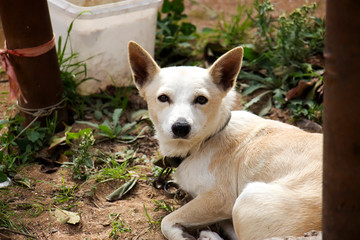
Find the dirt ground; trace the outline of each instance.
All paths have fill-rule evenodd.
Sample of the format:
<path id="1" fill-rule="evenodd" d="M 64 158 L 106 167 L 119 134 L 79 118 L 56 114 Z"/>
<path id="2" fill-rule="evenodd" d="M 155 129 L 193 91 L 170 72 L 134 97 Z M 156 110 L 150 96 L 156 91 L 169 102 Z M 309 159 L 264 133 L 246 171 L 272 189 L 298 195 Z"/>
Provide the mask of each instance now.
<path id="1" fill-rule="evenodd" d="M 71 239 L 109 239 L 109 235 L 113 229 L 112 222 L 110 218 L 114 214 L 118 214 L 118 221 L 123 220 L 123 232 L 112 239 L 164 239 L 160 230 L 160 222 L 162 217 L 169 213 L 164 210 L 154 211 L 159 206 L 154 201 L 164 200 L 175 208 L 180 207 L 182 203 L 165 196 L 164 191 L 153 188 L 151 181 L 153 173 L 151 163 L 144 161 L 137 164 L 137 170 L 131 174 L 139 177 L 137 184 L 124 199 L 113 202 L 106 201 L 105 197 L 121 185 L 123 181 L 114 181 L 97 184 L 93 179 L 83 182 L 77 182 L 72 179 L 70 169 L 62 167 L 51 173 L 44 172 L 44 165 L 41 163 L 24 166 L 19 172 L 18 178 L 27 178 L 31 184 L 27 187 L 17 184 L 0 191 L 0 199 L 8 203 L 10 207 L 28 228 L 30 234 L 39 239 L 56 239 L 60 240 Z M 230 14 L 235 13 L 238 0 L 197 0 L 198 4 L 185 0 L 186 10 L 190 21 L 196 24 L 199 29 L 209 26 L 214 27 L 217 22 L 215 11 Z M 93 147 L 110 154 L 128 149 L 138 149 L 137 156 L 145 155 L 148 160 L 157 157 L 157 144 L 152 135 L 152 131 L 148 131 L 145 137 L 132 146 L 107 142 Z M 0 82 L 0 120 L 17 110 L 8 110 L 16 103 L 8 101 L 8 84 L 6 75 L 2 74 Z M 54 215 L 54 209 L 71 206 L 71 211 L 79 213 L 81 217 L 80 223 L 74 225 L 60 223 Z M 305 0 L 273 0 L 277 14 L 290 11 L 306 2 Z M 65 186 L 69 188 L 77 187 L 72 199 L 66 203 L 60 204 L 55 202 L 56 196 Z M 271 118 L 286 121 L 288 117 L 282 112 L 273 112 Z M 320 5 L 317 14 L 321 16 L 325 15 L 325 0 L 316 0 Z M 0 233 L 6 234 L 13 239 L 26 239 L 26 237 L 0 230 Z M 242 0 L 241 3 L 250 4 L 252 0 Z M 311 236 L 306 239 L 320 239 L 320 237 Z"/>

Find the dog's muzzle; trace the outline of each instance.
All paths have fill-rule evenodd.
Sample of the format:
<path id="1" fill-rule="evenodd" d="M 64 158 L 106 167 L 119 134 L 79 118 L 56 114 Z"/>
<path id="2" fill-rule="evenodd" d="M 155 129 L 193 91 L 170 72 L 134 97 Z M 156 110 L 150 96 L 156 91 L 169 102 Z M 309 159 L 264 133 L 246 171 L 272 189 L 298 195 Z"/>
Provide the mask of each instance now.
<path id="1" fill-rule="evenodd" d="M 185 118 L 179 118 L 172 126 L 172 131 L 175 137 L 180 138 L 184 138 L 190 133 L 191 127 L 189 123 L 187 122 Z"/>

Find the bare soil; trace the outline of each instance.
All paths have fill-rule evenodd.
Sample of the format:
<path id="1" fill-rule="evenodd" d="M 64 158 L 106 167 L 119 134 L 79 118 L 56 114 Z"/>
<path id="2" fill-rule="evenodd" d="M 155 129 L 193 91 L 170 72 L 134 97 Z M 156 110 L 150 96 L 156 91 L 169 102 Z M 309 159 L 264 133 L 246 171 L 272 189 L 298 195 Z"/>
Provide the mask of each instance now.
<path id="1" fill-rule="evenodd" d="M 16 183 L 6 189 L 0 190 L 0 199 L 8 203 L 10 207 L 27 227 L 30 235 L 35 235 L 37 239 L 82 239 L 108 239 L 113 227 L 110 218 L 111 214 L 117 214 L 123 221 L 124 229 L 129 227 L 130 231 L 119 232 L 111 239 L 164 239 L 161 233 L 159 221 L 169 212 L 162 210 L 154 211 L 158 206 L 154 201 L 164 200 L 175 208 L 179 208 L 182 203 L 165 196 L 164 191 L 153 188 L 151 181 L 153 177 L 152 164 L 148 162 L 137 163 L 137 170 L 131 174 L 140 177 L 136 185 L 124 199 L 113 202 L 109 202 L 104 198 L 122 184 L 122 180 L 98 183 L 91 178 L 85 182 L 81 182 L 73 180 L 70 168 L 58 167 L 54 172 L 44 173 L 44 161 L 39 163 L 24 166 L 20 169 L 17 178 L 25 178 L 29 180 L 31 186 L 27 187 Z M 199 5 L 189 1 L 185 1 L 187 13 L 190 21 L 196 24 L 199 29 L 209 26 L 213 27 L 218 23 L 214 11 L 220 12 L 224 11 L 227 15 L 236 13 L 237 0 L 198 0 Z M 157 144 L 153 136 L 152 130 L 146 132 L 145 137 L 141 139 L 134 145 L 127 145 L 110 142 L 95 145 L 93 150 L 98 149 L 105 153 L 110 154 L 128 149 L 138 149 L 137 156 L 146 155 L 147 159 L 157 158 Z M 16 113 L 15 109 L 7 111 L 16 102 L 8 102 L 8 96 L 9 86 L 6 74 L 2 74 L 0 85 L 0 119 Z M 79 213 L 81 217 L 80 223 L 74 225 L 60 223 L 56 218 L 53 211 L 57 208 L 71 208 L 70 211 Z M 277 14 L 290 11 L 306 2 L 305 0 L 273 0 Z M 72 198 L 63 204 L 56 203 L 56 196 L 64 186 L 69 187 L 77 186 Z M 274 109 L 270 114 L 270 118 L 282 121 L 289 122 L 289 115 L 285 112 Z M 0 229 L 0 233 L 8 236 L 12 239 L 27 239 L 21 235 L 4 231 Z M 325 0 L 316 0 L 321 3 L 317 14 L 324 17 L 325 11 Z M 252 0 L 242 0 L 241 3 L 250 4 Z M 313 235 L 308 239 L 315 239 Z M 146 215 L 145 208 L 149 216 Z"/>

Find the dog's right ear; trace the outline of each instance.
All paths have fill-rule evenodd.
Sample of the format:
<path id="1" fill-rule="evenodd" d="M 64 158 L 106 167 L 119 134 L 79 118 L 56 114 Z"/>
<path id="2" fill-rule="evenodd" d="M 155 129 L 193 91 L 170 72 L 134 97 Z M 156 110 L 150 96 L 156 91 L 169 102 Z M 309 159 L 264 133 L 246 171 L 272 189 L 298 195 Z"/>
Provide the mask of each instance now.
<path id="1" fill-rule="evenodd" d="M 128 52 L 129 62 L 133 77 L 136 86 L 140 89 L 149 81 L 153 78 L 156 73 L 160 71 L 160 68 L 153 59 L 148 52 L 135 42 L 131 41 L 128 44 Z"/>

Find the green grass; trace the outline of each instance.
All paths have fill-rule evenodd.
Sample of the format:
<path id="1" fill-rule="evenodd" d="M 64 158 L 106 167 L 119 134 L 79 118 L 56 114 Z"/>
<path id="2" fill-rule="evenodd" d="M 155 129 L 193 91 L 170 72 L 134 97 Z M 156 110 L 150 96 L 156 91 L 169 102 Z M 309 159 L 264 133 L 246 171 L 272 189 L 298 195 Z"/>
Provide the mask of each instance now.
<path id="1" fill-rule="evenodd" d="M 112 239 L 121 239 L 121 234 L 126 232 L 130 232 L 133 230 L 128 226 L 127 226 L 123 219 L 120 217 L 120 213 L 116 213 L 118 214 L 111 214 L 110 213 L 109 218 L 111 221 L 112 229 L 110 233 L 109 232 L 109 237 Z"/>
<path id="2" fill-rule="evenodd" d="M 78 189 L 78 185 L 77 184 L 69 186 L 66 185 L 65 182 L 64 178 L 62 176 L 62 185 L 60 186 L 54 185 L 58 190 L 58 191 L 54 193 L 53 197 L 52 197 L 54 205 L 61 205 L 65 210 L 69 210 L 72 208 L 76 206 L 76 201 L 77 203 L 78 198 L 75 194 Z"/>
<path id="3" fill-rule="evenodd" d="M 21 233 L 26 234 L 30 234 L 29 230 L 27 229 L 26 224 L 22 222 L 21 217 L 10 207 L 8 202 L 4 202 L 4 201 L 0 199 L 0 228 L 3 228 L 15 231 Z M 5 190 L 0 190 L 1 194 L 3 194 Z"/>

